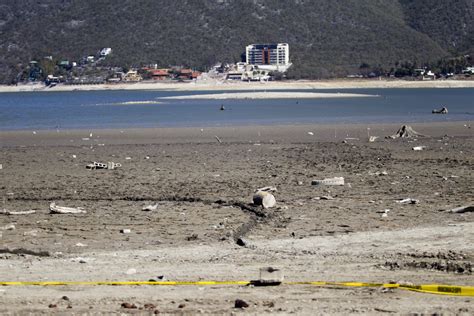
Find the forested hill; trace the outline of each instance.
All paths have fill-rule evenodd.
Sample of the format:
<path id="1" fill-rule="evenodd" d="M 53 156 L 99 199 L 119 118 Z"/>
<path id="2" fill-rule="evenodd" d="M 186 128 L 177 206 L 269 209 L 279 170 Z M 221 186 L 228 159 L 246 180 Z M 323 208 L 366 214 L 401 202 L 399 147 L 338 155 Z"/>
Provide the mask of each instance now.
<path id="1" fill-rule="evenodd" d="M 113 54 L 107 59 L 107 63 L 124 66 L 139 65 L 143 63 L 157 63 L 163 66 L 172 65 L 185 65 L 193 67 L 209 66 L 219 61 L 239 61 L 246 45 L 258 42 L 286 42 L 290 44 L 291 61 L 295 64 L 291 72 L 298 77 L 318 78 L 345 75 L 354 71 L 362 64 L 389 66 L 399 61 L 411 61 L 419 64 L 445 57 L 472 53 L 474 49 L 473 8 L 474 0 L 189 0 L 1 0 L 0 5 L 0 81 L 5 83 L 17 73 L 20 64 L 50 55 L 60 59 L 78 60 L 85 55 L 94 54 L 103 47 L 113 47 Z"/>

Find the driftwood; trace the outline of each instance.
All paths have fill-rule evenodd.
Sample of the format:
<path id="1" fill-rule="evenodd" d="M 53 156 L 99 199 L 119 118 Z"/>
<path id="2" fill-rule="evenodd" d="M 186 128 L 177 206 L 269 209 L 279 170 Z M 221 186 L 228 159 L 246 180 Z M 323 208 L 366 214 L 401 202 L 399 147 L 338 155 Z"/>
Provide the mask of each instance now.
<path id="1" fill-rule="evenodd" d="M 50 213 L 55 214 L 77 214 L 86 213 L 86 211 L 81 208 L 64 207 L 56 205 L 54 201 L 50 205 Z"/>
<path id="2" fill-rule="evenodd" d="M 443 210 L 441 211 L 445 211 L 451 213 L 461 213 L 474 212 L 474 206 L 461 206 L 463 207 L 452 208 L 454 209 Z"/>
<path id="3" fill-rule="evenodd" d="M 0 214 L 7 215 L 27 215 L 36 213 L 36 211 L 35 210 L 23 211 L 11 211 L 4 209 L 2 210 L 0 210 Z"/>
<path id="4" fill-rule="evenodd" d="M 425 137 L 425 135 L 419 133 L 414 130 L 413 129 L 411 126 L 407 125 L 403 125 L 396 133 L 392 135 L 387 137 L 388 138 L 396 139 L 397 138 L 404 138 L 421 137 Z"/>

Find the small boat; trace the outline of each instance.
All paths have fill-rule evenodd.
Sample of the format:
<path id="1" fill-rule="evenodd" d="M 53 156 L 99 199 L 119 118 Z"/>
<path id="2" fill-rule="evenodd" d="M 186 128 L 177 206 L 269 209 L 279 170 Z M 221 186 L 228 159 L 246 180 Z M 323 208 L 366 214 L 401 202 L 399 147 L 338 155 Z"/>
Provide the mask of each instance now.
<path id="1" fill-rule="evenodd" d="M 432 110 L 432 114 L 448 114 L 448 111 L 446 107 L 443 107 L 439 110 L 436 109 Z"/>

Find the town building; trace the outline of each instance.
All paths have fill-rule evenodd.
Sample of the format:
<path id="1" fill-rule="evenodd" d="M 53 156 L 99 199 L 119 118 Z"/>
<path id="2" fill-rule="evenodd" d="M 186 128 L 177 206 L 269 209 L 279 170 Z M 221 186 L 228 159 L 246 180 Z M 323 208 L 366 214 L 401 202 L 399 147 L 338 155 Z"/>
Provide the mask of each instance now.
<path id="1" fill-rule="evenodd" d="M 272 71 L 286 72 L 291 65 L 289 57 L 289 45 L 286 43 L 279 43 L 277 44 L 251 44 L 246 47 L 246 60 L 247 64 L 256 66 L 261 69 Z"/>

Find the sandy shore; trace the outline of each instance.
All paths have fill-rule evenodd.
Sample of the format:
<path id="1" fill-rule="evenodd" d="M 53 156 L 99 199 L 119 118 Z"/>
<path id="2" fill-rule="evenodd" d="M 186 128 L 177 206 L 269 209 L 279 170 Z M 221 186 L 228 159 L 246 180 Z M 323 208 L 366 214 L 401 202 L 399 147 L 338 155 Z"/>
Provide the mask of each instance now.
<path id="1" fill-rule="evenodd" d="M 216 100 L 235 99 L 311 99 L 334 98 L 345 98 L 368 97 L 377 97 L 377 95 L 362 94 L 344 93 L 323 93 L 301 92 L 241 92 L 237 93 L 230 93 L 210 94 L 188 95 L 165 97 L 161 99 L 178 99 L 182 100 L 187 99 L 212 99 Z"/>
<path id="2" fill-rule="evenodd" d="M 14 92 L 83 91 L 120 90 L 166 90 L 189 91 L 213 91 L 236 90 L 266 90 L 271 89 L 275 90 L 328 89 L 348 89 L 389 88 L 474 88 L 474 80 L 448 80 L 426 81 L 384 80 L 348 80 L 340 79 L 338 80 L 331 80 L 311 81 L 303 80 L 299 81 L 271 82 L 260 83 L 260 82 L 244 82 L 201 80 L 193 82 L 185 83 L 141 82 L 140 83 L 118 84 L 86 85 L 59 85 L 52 88 L 46 87 L 41 84 L 32 84 L 13 86 L 0 86 L 0 93 L 5 92 Z"/>
<path id="3" fill-rule="evenodd" d="M 474 245 L 474 213 L 452 214 L 440 210 L 474 203 L 474 136 L 471 122 L 412 124 L 414 130 L 432 137 L 400 140 L 384 140 L 398 129 L 399 125 L 320 125 L 207 128 L 181 128 L 77 131 L 0 132 L 0 196 L 6 199 L 0 208 L 15 211 L 37 210 L 34 215 L 0 215 L 0 281 L 61 281 L 146 280 L 163 278 L 169 280 L 248 280 L 258 278 L 259 268 L 269 266 L 281 268 L 287 281 L 325 280 L 329 281 L 400 282 L 473 285 Z M 263 287 L 236 286 L 128 287 L 100 286 L 0 287 L 0 314 L 101 313 L 134 313 L 120 306 L 125 302 L 142 307 L 149 303 L 163 314 L 231 314 L 378 314 L 382 313 L 473 314 L 472 298 L 441 296 L 378 288 L 344 288 L 330 289 L 307 285 Z M 251 204 L 253 190 L 265 186 L 276 186 L 277 207 L 263 211 Z M 54 201 L 60 206 L 83 207 L 88 213 L 73 215 L 53 215 L 48 212 L 49 204 Z M 313 186 L 311 180 L 342 176 L 346 185 L 339 187 Z M 122 168 L 114 170 L 89 170 L 84 167 L 93 161 L 122 163 Z M 235 299 L 243 299 L 250 305 L 244 310 L 234 309 Z M 400 204 L 396 201 L 406 198 L 419 199 L 419 204 Z M 157 203 L 156 211 L 144 212 L 142 207 Z M 381 136 L 375 143 L 367 142 L 367 134 Z M 413 146 L 426 146 L 423 151 L 412 151 Z M 246 241 L 243 247 L 235 242 L 240 238 Z"/>

